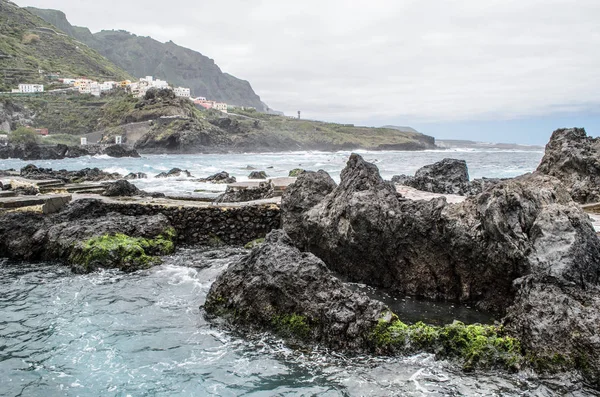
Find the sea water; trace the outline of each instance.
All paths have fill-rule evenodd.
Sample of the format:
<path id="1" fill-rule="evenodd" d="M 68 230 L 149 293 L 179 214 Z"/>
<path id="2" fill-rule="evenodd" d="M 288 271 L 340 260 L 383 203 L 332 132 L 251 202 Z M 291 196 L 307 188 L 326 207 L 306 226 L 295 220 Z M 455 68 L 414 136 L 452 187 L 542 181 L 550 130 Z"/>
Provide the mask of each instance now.
<path id="1" fill-rule="evenodd" d="M 202 308 L 211 284 L 224 268 L 248 252 L 237 247 L 210 251 L 188 248 L 166 257 L 163 264 L 151 269 L 128 274 L 114 270 L 82 275 L 72 274 L 68 268 L 54 263 L 28 263 L 0 260 L 0 396 L 376 396 L 512 396 L 595 395 L 574 377 L 544 378 L 525 371 L 514 374 L 501 371 L 464 372 L 455 363 L 437 360 L 429 354 L 400 357 L 355 356 L 328 350 L 318 346 L 311 350 L 294 350 L 269 334 L 243 335 L 225 330 L 206 321 Z M 303 153 L 226 155 L 144 156 L 138 159 L 83 158 L 58 161 L 33 161 L 37 166 L 71 169 L 94 167 L 122 173 L 145 172 L 151 175 L 175 167 L 189 170 L 198 178 L 224 169 L 242 180 L 249 173 L 248 166 L 275 176 L 286 175 L 291 168 L 325 169 L 337 179 L 349 152 L 332 153 Z M 365 158 L 376 163 L 386 178 L 398 173 L 411 173 L 420 166 L 448 157 L 467 159 L 472 177 L 509 177 L 534 170 L 542 156 L 542 152 L 363 152 Z M 371 290 L 369 294 L 382 299 L 414 320 L 449 321 L 453 318 L 486 322 L 492 321 L 489 315 L 450 304 L 430 303 Z M 147 189 L 165 187 L 182 195 L 197 185 L 189 180 L 177 182 L 150 178 L 144 182 Z M 16 160 L 2 160 L 0 168 L 18 168 L 28 163 Z"/>

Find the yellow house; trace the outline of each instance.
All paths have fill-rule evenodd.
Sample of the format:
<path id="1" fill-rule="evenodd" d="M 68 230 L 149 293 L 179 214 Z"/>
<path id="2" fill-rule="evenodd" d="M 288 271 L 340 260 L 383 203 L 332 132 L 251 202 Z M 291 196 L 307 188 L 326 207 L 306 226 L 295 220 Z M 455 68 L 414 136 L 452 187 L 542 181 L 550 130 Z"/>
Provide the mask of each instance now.
<path id="1" fill-rule="evenodd" d="M 131 81 L 129 80 L 123 80 L 125 81 L 121 81 L 117 83 L 118 86 L 124 88 L 130 85 L 131 85 Z"/>

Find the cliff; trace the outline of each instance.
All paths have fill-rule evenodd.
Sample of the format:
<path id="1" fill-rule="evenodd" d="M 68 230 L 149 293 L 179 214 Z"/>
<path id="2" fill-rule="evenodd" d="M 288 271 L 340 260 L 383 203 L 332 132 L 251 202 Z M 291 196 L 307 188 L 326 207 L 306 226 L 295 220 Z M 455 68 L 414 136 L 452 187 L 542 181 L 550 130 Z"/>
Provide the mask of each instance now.
<path id="1" fill-rule="evenodd" d="M 172 42 L 162 43 L 149 37 L 141 37 L 123 30 L 109 31 L 103 31 L 93 34 L 87 28 L 72 26 L 68 21 L 64 13 L 56 10 L 45 10 L 32 7 L 26 8 L 42 18 L 70 36 L 84 43 L 93 48 L 117 65 L 138 78 L 149 75 L 166 80 L 172 84 L 190 88 L 193 96 L 202 96 L 216 101 L 225 102 L 231 105 L 253 107 L 259 110 L 266 110 L 266 106 L 252 88 L 248 81 L 242 80 L 221 71 L 215 61 L 198 52 L 182 47 Z"/>
<path id="2" fill-rule="evenodd" d="M 23 8 L 19 7 L 10 1 L 0 0 L 0 62 L 2 74 L 0 81 L 0 91 L 8 91 L 12 88 L 16 88 L 19 83 L 31 83 L 50 84 L 46 77 L 47 73 L 59 73 L 66 76 L 87 76 L 91 78 L 113 80 L 120 80 L 131 77 L 128 73 L 115 65 L 96 51 L 57 30 L 54 26 Z"/>

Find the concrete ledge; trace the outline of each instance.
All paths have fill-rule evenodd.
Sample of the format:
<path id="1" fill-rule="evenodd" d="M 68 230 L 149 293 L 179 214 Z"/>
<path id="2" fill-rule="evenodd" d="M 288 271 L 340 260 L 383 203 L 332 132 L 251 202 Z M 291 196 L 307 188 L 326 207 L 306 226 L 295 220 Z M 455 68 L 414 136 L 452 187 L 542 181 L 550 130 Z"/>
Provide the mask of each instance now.
<path id="1" fill-rule="evenodd" d="M 60 194 L 62 195 L 47 195 L 29 196 L 7 197 L 0 198 L 0 209 L 14 209 L 26 207 L 42 206 L 42 211 L 46 214 L 57 212 L 61 208 L 71 201 L 72 195 Z"/>

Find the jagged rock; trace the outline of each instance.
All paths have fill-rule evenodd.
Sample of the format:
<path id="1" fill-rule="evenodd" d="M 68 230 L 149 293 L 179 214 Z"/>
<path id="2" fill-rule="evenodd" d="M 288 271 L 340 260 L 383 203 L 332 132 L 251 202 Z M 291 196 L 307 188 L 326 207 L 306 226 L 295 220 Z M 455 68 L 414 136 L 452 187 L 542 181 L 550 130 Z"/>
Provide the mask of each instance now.
<path id="1" fill-rule="evenodd" d="M 235 177 L 231 176 L 226 172 L 224 171 L 220 171 L 222 172 L 217 173 L 206 178 L 201 178 L 194 181 L 201 182 L 206 182 L 220 184 L 229 184 L 237 182 Z"/>
<path id="2" fill-rule="evenodd" d="M 110 184 L 102 195 L 109 197 L 114 197 L 118 196 L 122 197 L 131 196 L 135 196 L 144 193 L 134 185 L 123 179 Z"/>
<path id="3" fill-rule="evenodd" d="M 268 176 L 265 171 L 253 171 L 249 174 L 248 178 L 251 179 L 266 179 Z"/>
<path id="4" fill-rule="evenodd" d="M 174 168 L 167 172 L 168 173 L 162 172 L 154 177 L 157 178 L 178 177 L 184 176 L 187 177 L 192 177 L 191 173 L 187 170 L 182 170 L 178 168 Z"/>
<path id="5" fill-rule="evenodd" d="M 250 187 L 242 189 L 228 186 L 225 192 L 214 200 L 215 203 L 227 203 L 244 202 L 265 199 L 274 197 L 275 193 L 273 184 L 270 182 L 261 182 L 258 187 Z"/>
<path id="6" fill-rule="evenodd" d="M 414 177 L 408 177 L 404 175 L 392 178 L 393 182 L 413 187 L 419 190 L 435 193 L 444 194 L 453 194 L 464 195 L 468 193 L 470 189 L 469 182 L 469 176 L 466 161 L 462 160 L 447 158 L 433 164 L 424 166 L 416 172 Z"/>
<path id="7" fill-rule="evenodd" d="M 49 168 L 43 168 L 30 164 L 21 169 L 20 174 L 23 178 L 40 180 L 41 179 L 59 179 L 67 183 L 78 183 L 88 181 L 100 181 L 122 179 L 121 175 L 117 173 L 108 173 L 96 168 L 91 169 L 87 168 L 76 171 L 69 171 L 63 170 L 55 171 Z"/>
<path id="8" fill-rule="evenodd" d="M 28 261 L 43 260 L 57 260 L 69 263 L 75 272 L 89 272 L 101 267 L 106 268 L 116 267 L 128 271 L 137 270 L 159 262 L 154 256 L 164 254 L 173 250 L 173 231 L 167 218 L 161 214 L 149 216 L 126 216 L 114 213 L 97 214 L 93 210 L 98 200 L 80 200 L 68 206 L 57 214 L 46 216 L 34 213 L 11 213 L 0 216 L 0 257 L 5 257 Z"/>
<path id="9" fill-rule="evenodd" d="M 136 172 L 138 173 L 130 173 L 124 177 L 125 180 L 144 179 L 148 178 L 147 177 L 147 174 L 140 172 Z"/>
<path id="10" fill-rule="evenodd" d="M 572 128 L 568 129 L 561 129 L 554 131 L 546 147 L 544 156 L 536 171 L 556 177 L 566 186 L 575 201 L 582 204 L 600 201 L 600 138 L 588 137 L 583 128 Z"/>
<path id="11" fill-rule="evenodd" d="M 119 158 L 126 157 L 132 157 L 139 158 L 140 156 L 136 150 L 132 148 L 128 148 L 122 145 L 113 145 L 105 148 L 102 153 L 111 157 Z"/>
<path id="12" fill-rule="evenodd" d="M 596 286 L 589 286 L 585 289 L 574 283 L 567 282 L 551 277 L 528 276 L 517 281 L 518 291 L 514 303 L 507 311 L 507 315 L 503 321 L 506 329 L 521 339 L 523 346 L 533 359 L 533 365 L 542 371 L 578 368 L 596 388 L 600 388 L 600 289 Z"/>
<path id="13" fill-rule="evenodd" d="M 68 149 L 66 153 L 65 152 L 65 157 L 70 158 L 74 158 L 91 155 L 96 154 L 96 152 L 95 151 L 89 152 L 91 151 L 81 146 L 68 146 Z"/>
<path id="14" fill-rule="evenodd" d="M 566 313 L 560 320 L 583 327 L 587 322 L 587 310 L 574 310 L 569 298 L 578 295 L 572 291 L 563 298 L 543 299 L 543 292 L 567 286 L 596 302 L 600 270 L 600 242 L 589 220 L 557 179 L 541 174 L 531 174 L 498 183 L 477 196 L 469 198 L 462 203 L 450 205 L 442 198 L 425 201 L 397 200 L 393 187 L 381 179 L 376 167 L 354 153 L 342 173 L 340 185 L 302 215 L 286 213 L 289 208 L 302 208 L 297 204 L 293 207 L 286 204 L 289 199 L 305 200 L 292 190 L 282 204 L 283 227 L 298 246 L 317 255 L 335 272 L 350 280 L 393 289 L 405 294 L 435 299 L 465 301 L 507 316 L 514 332 L 525 338 L 523 342 L 533 354 L 540 345 L 531 333 L 558 319 L 558 313 Z M 587 355 L 596 359 L 600 351 L 598 333 L 590 332 L 581 335 L 583 340 L 574 345 L 565 335 L 566 329 L 562 325 L 558 328 L 564 334 L 553 339 L 555 352 L 566 355 L 573 363 L 582 346 L 594 350 Z M 584 365 L 576 364 L 575 368 L 585 371 Z M 548 306 L 547 301 L 555 302 L 553 307 Z"/>
<path id="15" fill-rule="evenodd" d="M 333 191 L 337 185 L 327 172 L 320 170 L 317 172 L 310 171 L 302 173 L 295 182 L 287 187 L 283 194 L 281 207 L 282 211 L 282 224 L 286 225 L 286 230 L 291 237 L 305 239 L 304 233 L 307 231 L 302 227 L 301 217 L 307 211 L 323 200 L 323 198 Z"/>
<path id="16" fill-rule="evenodd" d="M 283 227 L 300 247 L 310 250 L 326 262 L 332 269 L 353 280 L 396 289 L 403 293 L 431 298 L 477 302 L 483 307 L 503 312 L 514 293 L 512 281 L 539 269 L 573 280 L 595 280 L 598 266 L 595 255 L 600 252 L 600 244 L 587 216 L 571 200 L 567 192 L 552 178 L 540 175 L 529 175 L 500 183 L 478 196 L 460 204 L 448 205 L 443 198 L 418 202 L 398 200 L 393 186 L 381 180 L 376 166 L 365 162 L 360 156 L 353 154 L 341 175 L 341 184 L 318 203 L 300 216 L 295 212 L 288 213 L 290 208 L 301 208 L 303 199 L 292 184 L 283 199 Z M 286 203 L 296 199 L 292 207 Z"/>
<path id="17" fill-rule="evenodd" d="M 353 292 L 332 274 L 321 260 L 309 253 L 303 253 L 293 246 L 288 236 L 282 230 L 274 230 L 267 236 L 264 243 L 253 249 L 251 254 L 231 266 L 219 276 L 210 288 L 205 306 L 207 313 L 221 316 L 237 326 L 273 330 L 285 337 L 301 341 L 317 341 L 331 347 L 359 350 L 368 347 L 370 333 L 388 309 L 381 303 L 373 300 L 362 294 Z"/>

